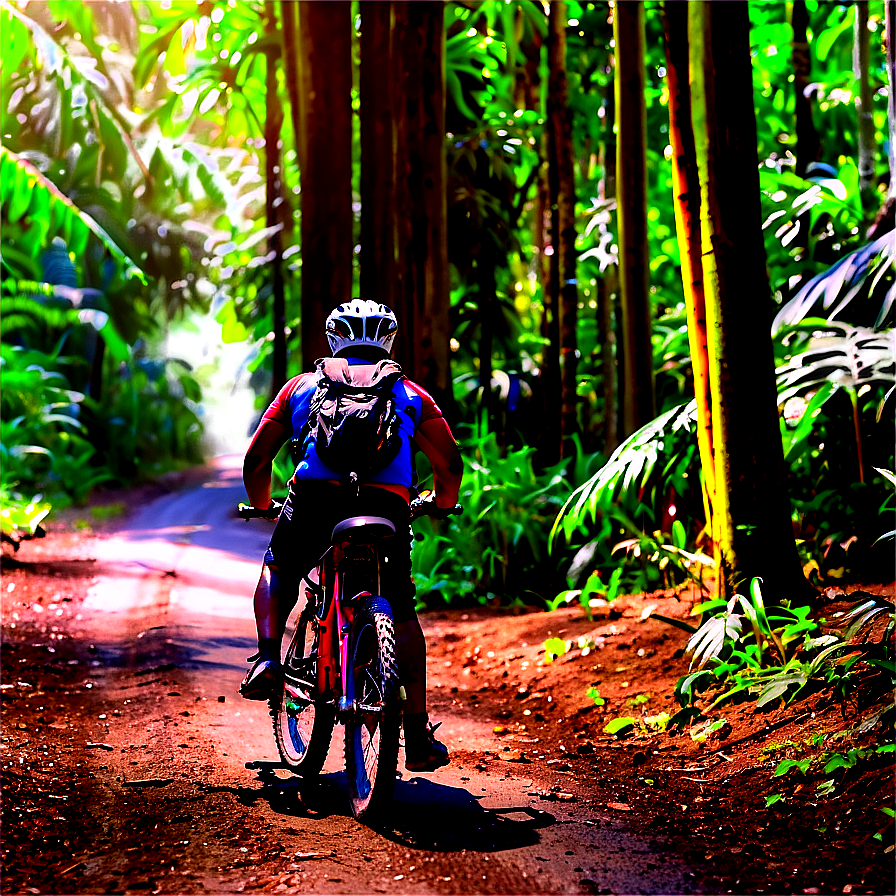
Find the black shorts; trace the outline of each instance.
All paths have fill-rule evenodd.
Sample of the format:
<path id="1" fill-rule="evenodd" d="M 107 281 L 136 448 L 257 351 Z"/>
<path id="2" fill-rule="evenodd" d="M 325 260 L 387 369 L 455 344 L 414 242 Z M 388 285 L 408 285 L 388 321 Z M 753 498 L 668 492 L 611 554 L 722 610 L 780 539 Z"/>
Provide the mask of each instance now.
<path id="1" fill-rule="evenodd" d="M 358 495 L 348 487 L 320 480 L 305 480 L 294 484 L 273 532 L 265 561 L 276 570 L 285 592 L 295 599 L 301 578 L 317 565 L 320 558 L 330 546 L 332 530 L 341 520 L 354 516 L 373 515 L 388 519 L 395 525 L 396 535 L 377 542 L 382 562 L 381 580 L 383 595 L 390 603 L 396 621 L 406 621 L 415 618 L 415 588 L 410 577 L 411 563 L 410 559 L 411 539 L 407 502 L 400 496 L 381 488 L 362 486 Z"/>

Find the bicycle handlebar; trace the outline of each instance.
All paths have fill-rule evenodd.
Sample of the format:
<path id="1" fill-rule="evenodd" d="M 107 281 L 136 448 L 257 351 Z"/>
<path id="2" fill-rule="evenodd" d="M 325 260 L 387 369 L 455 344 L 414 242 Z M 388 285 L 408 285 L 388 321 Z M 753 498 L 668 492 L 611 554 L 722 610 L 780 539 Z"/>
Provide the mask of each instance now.
<path id="1" fill-rule="evenodd" d="M 269 509 L 262 509 L 242 503 L 238 504 L 237 513 L 240 518 L 247 521 L 254 518 L 258 518 L 270 520 L 276 520 L 282 509 L 284 503 L 273 500 Z"/>
<path id="2" fill-rule="evenodd" d="M 434 502 L 418 497 L 409 504 L 409 521 L 413 521 L 424 515 L 428 515 L 438 519 L 444 519 L 452 515 L 459 515 L 462 511 L 461 504 L 456 504 L 451 508 L 445 509 L 437 507 Z M 271 506 L 267 509 L 262 509 L 242 503 L 237 506 L 237 514 L 242 520 L 258 519 L 277 520 L 284 503 L 273 499 Z"/>
<path id="3" fill-rule="evenodd" d="M 434 502 L 421 498 L 416 498 L 409 504 L 409 521 L 412 522 L 422 516 L 428 515 L 436 519 L 445 519 L 449 516 L 462 514 L 462 505 L 456 504 L 450 508 L 440 508 L 436 506 Z"/>

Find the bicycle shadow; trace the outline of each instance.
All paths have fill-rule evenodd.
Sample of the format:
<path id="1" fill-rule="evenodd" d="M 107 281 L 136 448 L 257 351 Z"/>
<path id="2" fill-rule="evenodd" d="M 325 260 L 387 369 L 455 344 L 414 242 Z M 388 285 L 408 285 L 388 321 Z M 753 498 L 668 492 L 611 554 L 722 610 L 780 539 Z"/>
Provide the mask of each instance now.
<path id="1" fill-rule="evenodd" d="M 488 808 L 482 806 L 479 800 L 488 795 L 474 796 L 468 789 L 443 784 L 421 777 L 397 781 L 392 806 L 379 820 L 366 826 L 399 845 L 439 852 L 459 852 L 466 849 L 488 852 L 496 852 L 537 844 L 540 840 L 539 831 L 555 823 L 556 819 L 551 813 L 525 805 Z M 347 794 L 347 779 L 344 771 L 320 775 L 316 780 L 306 782 L 297 777 L 280 778 L 274 770 L 276 762 L 258 770 L 259 789 L 239 788 L 238 797 L 246 806 L 264 799 L 275 813 L 288 816 L 323 819 L 334 815 L 351 816 Z"/>

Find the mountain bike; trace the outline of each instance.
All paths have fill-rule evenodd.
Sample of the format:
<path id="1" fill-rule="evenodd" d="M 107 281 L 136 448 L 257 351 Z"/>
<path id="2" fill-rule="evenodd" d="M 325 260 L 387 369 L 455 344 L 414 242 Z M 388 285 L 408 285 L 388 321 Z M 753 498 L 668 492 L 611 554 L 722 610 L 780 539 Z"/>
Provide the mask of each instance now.
<path id="1" fill-rule="evenodd" d="M 344 724 L 345 762 L 351 811 L 357 819 L 374 816 L 391 802 L 396 778 L 401 708 L 404 696 L 397 665 L 395 629 L 389 602 L 381 595 L 379 540 L 396 535 L 394 523 L 380 516 L 354 516 L 339 522 L 332 531 L 330 548 L 323 554 L 316 568 L 303 577 L 300 588 L 299 615 L 284 660 L 284 687 L 269 703 L 277 749 L 286 768 L 306 779 L 317 776 L 325 763 L 335 723 Z M 436 510 L 429 502 L 418 499 L 410 504 L 409 521 Z M 238 512 L 243 519 L 270 517 L 270 512 L 240 504 Z M 459 505 L 447 513 L 460 513 Z"/>

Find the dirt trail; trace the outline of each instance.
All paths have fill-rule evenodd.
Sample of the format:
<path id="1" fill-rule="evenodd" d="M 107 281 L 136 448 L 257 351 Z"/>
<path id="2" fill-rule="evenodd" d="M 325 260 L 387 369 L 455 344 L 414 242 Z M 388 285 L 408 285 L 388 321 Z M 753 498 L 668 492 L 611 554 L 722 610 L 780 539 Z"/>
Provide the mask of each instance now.
<path id="1" fill-rule="evenodd" d="M 15 629 L 9 630 L 5 651 L 5 717 L 25 720 L 4 726 L 4 765 L 10 777 L 5 812 L 3 893 L 211 892 L 436 893 L 696 892 L 701 889 L 682 859 L 594 812 L 578 787 L 575 801 L 537 769 L 488 760 L 497 747 L 493 728 L 500 721 L 446 709 L 441 732 L 457 758 L 450 768 L 425 776 L 404 773 L 396 788 L 394 813 L 387 826 L 377 831 L 356 823 L 348 812 L 338 727 L 322 779 L 309 786 L 283 772 L 260 774 L 245 769 L 246 761 L 278 759 L 265 706 L 241 700 L 235 690 L 255 643 L 250 598 L 269 529 L 233 519 L 231 509 L 243 496 L 234 464 L 221 463 L 217 477 L 197 488 L 157 500 L 131 517 L 123 532 L 77 546 L 81 555 L 69 557 L 70 572 L 85 572 L 65 596 L 25 593 L 32 585 L 14 564 L 5 577 L 5 609 L 19 584 Z M 40 563 L 42 545 L 27 545 L 32 563 Z"/>
<path id="2" fill-rule="evenodd" d="M 255 645 L 250 598 L 270 528 L 237 520 L 231 510 L 243 496 L 236 459 L 221 459 L 206 481 L 151 502 L 131 515 L 122 529 L 93 539 L 62 531 L 27 545 L 3 565 L 2 893 L 753 893 L 890 893 L 893 857 L 874 839 L 892 773 L 855 781 L 867 790 L 867 807 L 849 801 L 854 826 L 835 841 L 814 834 L 843 816 L 844 804 L 819 809 L 814 802 L 771 814 L 762 807 L 775 763 L 759 751 L 770 737 L 797 737 L 799 720 L 811 717 L 816 728 L 836 722 L 834 709 L 820 704 L 756 719 L 743 714 L 719 744 L 647 735 L 621 740 L 601 734 L 606 715 L 671 709 L 671 689 L 682 667 L 683 634 L 650 618 L 652 610 L 684 617 L 690 604 L 675 594 L 621 600 L 604 618 L 587 621 L 578 610 L 512 615 L 460 610 L 425 614 L 432 712 L 454 757 L 451 767 L 426 776 L 402 773 L 389 823 L 375 830 L 353 821 L 347 803 L 339 727 L 321 780 L 308 785 L 286 774 L 247 771 L 246 761 L 277 759 L 266 707 L 239 699 L 236 689 Z M 542 648 L 545 637 L 557 635 L 590 645 L 548 666 Z M 607 705 L 598 707 L 584 692 L 598 686 Z"/>

